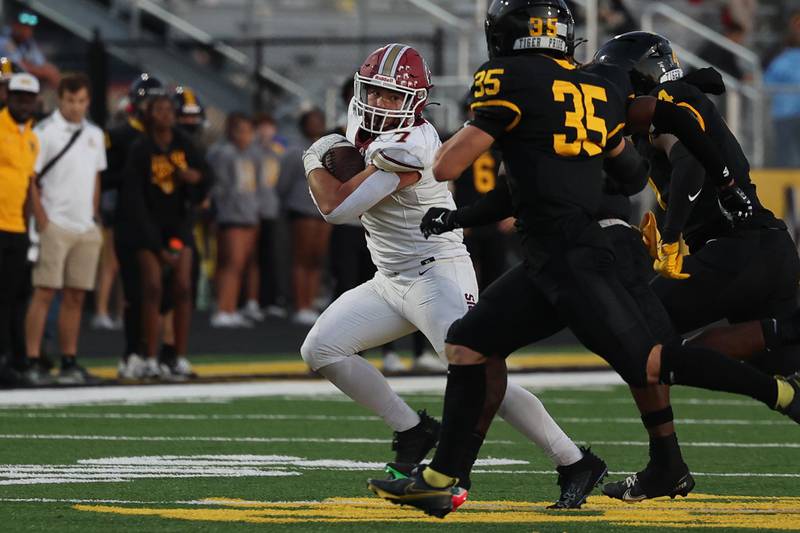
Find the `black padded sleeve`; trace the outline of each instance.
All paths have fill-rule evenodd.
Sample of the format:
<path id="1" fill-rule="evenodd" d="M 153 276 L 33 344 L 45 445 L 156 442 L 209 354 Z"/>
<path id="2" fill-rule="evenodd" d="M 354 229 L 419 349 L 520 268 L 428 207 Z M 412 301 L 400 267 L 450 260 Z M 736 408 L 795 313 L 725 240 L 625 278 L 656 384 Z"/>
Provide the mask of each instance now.
<path id="1" fill-rule="evenodd" d="M 471 204 L 458 208 L 456 212 L 456 220 L 460 227 L 466 228 L 485 225 L 497 222 L 511 216 L 513 211 L 511 197 L 508 186 L 502 178 L 498 178 L 497 186 L 482 197 Z"/>
<path id="2" fill-rule="evenodd" d="M 669 158 L 672 169 L 669 188 L 669 202 L 666 214 L 665 222 L 662 232 L 662 241 L 667 242 L 673 242 L 677 241 L 699 196 L 705 180 L 705 173 L 703 167 L 680 142 L 674 145 L 670 151 Z"/>
<path id="3" fill-rule="evenodd" d="M 653 127 L 660 133 L 670 133 L 676 136 L 686 148 L 702 165 L 705 169 L 707 174 L 717 186 L 722 187 L 728 185 L 731 179 L 727 166 L 722 156 L 710 137 L 706 135 L 699 124 L 688 112 L 673 104 L 659 100 L 656 104 L 652 120 Z"/>

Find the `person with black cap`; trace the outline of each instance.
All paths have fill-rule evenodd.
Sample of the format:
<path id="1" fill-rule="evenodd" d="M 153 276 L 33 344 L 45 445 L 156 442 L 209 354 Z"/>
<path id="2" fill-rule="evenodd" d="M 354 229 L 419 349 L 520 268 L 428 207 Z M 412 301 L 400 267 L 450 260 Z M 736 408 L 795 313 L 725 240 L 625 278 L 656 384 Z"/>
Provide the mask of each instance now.
<path id="1" fill-rule="evenodd" d="M 24 306 L 19 308 L 21 302 L 17 297 L 17 287 L 22 284 L 26 270 L 26 260 L 29 243 L 25 215 L 25 206 L 39 148 L 39 141 L 32 129 L 32 118 L 39 91 L 39 81 L 31 74 L 14 74 L 9 81 L 7 106 L 0 113 L 0 188 L 3 192 L 0 196 L 0 355 L 5 361 L 0 363 L 0 367 L 7 367 L 11 348 L 11 334 L 13 318 L 25 312 Z M 25 373 L 33 385 L 47 379 L 47 374 L 36 367 Z M 0 371 L 0 381 L 6 372 Z"/>

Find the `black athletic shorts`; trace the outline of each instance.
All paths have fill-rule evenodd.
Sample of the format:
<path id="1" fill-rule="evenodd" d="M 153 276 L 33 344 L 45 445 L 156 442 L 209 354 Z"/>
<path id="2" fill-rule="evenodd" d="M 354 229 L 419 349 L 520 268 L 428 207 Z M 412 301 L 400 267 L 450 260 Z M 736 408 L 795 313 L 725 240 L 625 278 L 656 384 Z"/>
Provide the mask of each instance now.
<path id="1" fill-rule="evenodd" d="M 786 230 L 778 229 L 761 229 L 739 232 L 732 236 L 709 241 L 704 247 L 684 260 L 684 271 L 692 276 L 685 280 L 675 280 L 659 277 L 652 282 L 653 290 L 663 303 L 677 330 L 683 334 L 725 318 L 734 323 L 763 318 L 788 316 L 797 308 L 797 292 L 800 279 L 800 262 L 794 243 Z"/>
<path id="2" fill-rule="evenodd" d="M 465 346 L 487 356 L 506 357 L 512 352 L 526 345 L 547 338 L 567 325 L 585 346 L 606 359 L 627 383 L 637 387 L 646 386 L 646 363 L 650 350 L 656 343 L 656 337 L 638 304 L 618 276 L 616 256 L 607 233 L 593 246 L 585 244 L 575 246 L 554 257 L 537 272 L 530 272 L 523 263 L 511 269 L 482 293 L 478 303 L 449 329 L 446 342 Z"/>

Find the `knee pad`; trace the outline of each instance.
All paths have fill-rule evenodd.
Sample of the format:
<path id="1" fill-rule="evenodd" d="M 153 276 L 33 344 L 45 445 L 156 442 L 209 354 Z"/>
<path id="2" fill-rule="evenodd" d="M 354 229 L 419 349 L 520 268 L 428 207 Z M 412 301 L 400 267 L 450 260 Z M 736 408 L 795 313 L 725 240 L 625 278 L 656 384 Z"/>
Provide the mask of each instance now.
<path id="1" fill-rule="evenodd" d="M 303 343 L 300 349 L 301 357 L 313 371 L 317 371 L 322 368 L 340 361 L 353 354 L 346 354 L 339 350 L 326 345 L 319 340 L 319 336 L 316 328 L 312 328 Z"/>

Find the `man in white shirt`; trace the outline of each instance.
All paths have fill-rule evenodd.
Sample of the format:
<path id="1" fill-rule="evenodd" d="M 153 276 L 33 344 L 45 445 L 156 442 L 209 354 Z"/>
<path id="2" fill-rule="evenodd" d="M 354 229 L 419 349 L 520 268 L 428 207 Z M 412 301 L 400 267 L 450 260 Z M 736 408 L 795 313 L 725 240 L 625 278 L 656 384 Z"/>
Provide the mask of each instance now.
<path id="1" fill-rule="evenodd" d="M 82 307 L 85 291 L 93 289 L 102 239 L 100 231 L 95 221 L 98 210 L 100 189 L 99 172 L 107 168 L 103 131 L 85 118 L 90 103 L 89 80 L 84 74 L 64 76 L 58 87 L 58 109 L 35 128 L 41 145 L 35 168 L 38 176 L 31 190 L 32 209 L 40 236 L 40 252 L 32 274 L 34 291 L 26 318 L 26 346 L 29 359 L 38 359 L 46 315 L 56 291 L 64 289 L 58 323 L 58 335 L 62 357 L 59 381 L 63 383 L 85 383 L 92 380 L 91 376 L 75 362 Z"/>

